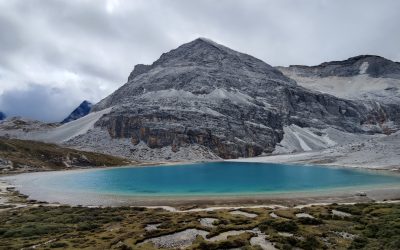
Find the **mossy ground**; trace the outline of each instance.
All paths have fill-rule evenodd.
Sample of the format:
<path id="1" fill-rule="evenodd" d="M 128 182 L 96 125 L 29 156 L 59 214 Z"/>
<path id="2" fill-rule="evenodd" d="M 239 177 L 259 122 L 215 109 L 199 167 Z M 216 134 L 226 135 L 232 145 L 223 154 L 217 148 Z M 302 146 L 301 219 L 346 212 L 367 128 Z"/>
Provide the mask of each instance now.
<path id="1" fill-rule="evenodd" d="M 35 141 L 0 138 L 0 158 L 11 161 L 13 168 L 0 171 L 0 173 L 14 173 L 32 171 L 55 170 L 67 169 L 69 165 L 77 167 L 108 166 L 120 166 L 134 163 L 125 159 L 99 153 L 82 151 L 63 147 L 57 145 Z"/>
<path id="2" fill-rule="evenodd" d="M 255 218 L 229 214 L 229 210 L 223 210 L 183 213 L 168 212 L 161 209 L 152 209 L 128 207 L 102 208 L 72 207 L 67 206 L 53 207 L 42 206 L 36 207 L 14 208 L 0 212 L 0 249 L 20 249 L 37 245 L 36 249 L 153 249 L 151 243 L 140 246 L 135 245 L 146 239 L 192 228 L 210 231 L 208 238 L 227 231 L 234 230 L 252 229 L 257 227 L 268 235 L 268 240 L 273 241 L 278 249 L 286 249 L 298 248 L 307 249 L 399 249 L 400 243 L 400 204 L 370 204 L 316 206 L 300 209 L 292 208 L 274 210 L 263 208 L 245 210 L 259 215 Z M 252 233 L 244 233 L 219 242 L 209 242 L 199 236 L 190 249 L 223 249 L 239 247 L 246 249 L 259 249 L 249 244 Z M 198 222 L 201 217 L 211 217 L 219 219 L 213 228 L 205 228 Z M 300 211 L 314 216 L 316 220 L 306 220 L 292 216 Z M 332 216 L 331 209 L 352 213 L 352 217 L 342 217 Z M 145 230 L 146 224 L 160 224 L 157 230 L 149 232 Z M 273 211 L 283 218 L 273 218 L 268 214 Z M 347 233 L 355 238 L 342 237 L 340 233 Z M 278 232 L 291 233 L 284 236 Z"/>

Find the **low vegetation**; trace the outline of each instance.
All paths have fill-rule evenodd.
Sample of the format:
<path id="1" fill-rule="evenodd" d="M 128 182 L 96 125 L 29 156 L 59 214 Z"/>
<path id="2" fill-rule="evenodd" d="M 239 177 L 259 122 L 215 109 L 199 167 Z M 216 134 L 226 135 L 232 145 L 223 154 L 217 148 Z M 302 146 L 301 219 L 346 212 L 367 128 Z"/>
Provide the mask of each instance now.
<path id="1" fill-rule="evenodd" d="M 33 171 L 54 170 L 66 169 L 70 167 L 106 166 L 117 166 L 130 164 L 130 162 L 124 159 L 117 157 L 98 153 L 82 151 L 58 146 L 58 145 L 34 141 L 12 139 L 0 138 L 0 173 L 12 173 Z"/>
<path id="2" fill-rule="evenodd" d="M 308 249 L 399 249 L 400 243 L 400 204 L 371 204 L 317 206 L 300 209 L 289 208 L 276 210 L 275 213 L 288 215 L 302 212 L 312 216 L 316 219 L 270 217 L 271 209 L 262 208 L 246 210 L 258 214 L 254 219 L 243 216 L 230 214 L 228 210 L 209 211 L 185 213 L 168 212 L 161 209 L 152 209 L 129 207 L 119 207 L 95 208 L 60 206 L 56 207 L 43 206 L 5 209 L 0 212 L 0 249 L 20 249 L 35 246 L 36 249 L 155 249 L 150 243 L 139 245 L 147 239 L 182 231 L 191 228 L 209 231 L 206 238 L 199 236 L 188 249 L 227 249 L 231 248 L 260 249 L 259 246 L 250 246 L 250 240 L 254 235 L 248 232 L 230 237 L 226 240 L 214 242 L 207 241 L 207 239 L 223 232 L 234 230 L 250 230 L 257 227 L 264 233 L 269 241 L 273 242 L 278 249 L 291 249 L 295 248 Z M 204 227 L 199 223 L 199 219 L 209 217 L 219 219 L 212 227 Z M 332 215 L 332 209 L 352 214 L 348 217 L 340 217 Z M 145 230 L 147 224 L 159 224 L 156 230 L 150 231 Z"/>

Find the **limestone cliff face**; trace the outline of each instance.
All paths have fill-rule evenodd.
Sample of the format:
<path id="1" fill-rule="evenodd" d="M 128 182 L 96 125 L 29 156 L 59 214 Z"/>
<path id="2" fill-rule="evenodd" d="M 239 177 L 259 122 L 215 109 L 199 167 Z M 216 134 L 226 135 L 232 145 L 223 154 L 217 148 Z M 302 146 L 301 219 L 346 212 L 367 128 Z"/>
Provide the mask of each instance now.
<path id="1" fill-rule="evenodd" d="M 325 128 L 332 127 L 349 132 L 366 133 L 382 132 L 380 125 L 391 117 L 386 106 L 375 107 L 367 106 L 360 102 L 342 99 L 303 88 L 274 68 L 262 61 L 251 56 L 237 52 L 207 39 L 199 38 L 163 55 L 151 65 L 137 65 L 130 75 L 126 84 L 109 96 L 93 106 L 93 111 L 113 107 L 111 112 L 102 117 L 95 126 L 106 130 L 112 138 L 129 138 L 132 146 L 144 143 L 151 149 L 170 147 L 174 152 L 189 145 L 201 145 L 223 158 L 249 157 L 271 152 L 283 137 L 283 126 L 293 124 L 303 127 Z"/>

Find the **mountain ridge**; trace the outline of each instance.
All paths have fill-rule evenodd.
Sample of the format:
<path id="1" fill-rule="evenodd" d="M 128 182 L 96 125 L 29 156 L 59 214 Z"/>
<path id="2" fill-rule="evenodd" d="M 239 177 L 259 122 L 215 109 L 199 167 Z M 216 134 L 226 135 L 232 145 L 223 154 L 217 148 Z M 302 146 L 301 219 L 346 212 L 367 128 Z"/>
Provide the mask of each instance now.
<path id="1" fill-rule="evenodd" d="M 276 67 L 279 69 L 283 69 L 287 68 L 293 71 L 297 70 L 297 73 L 302 76 L 316 75 L 321 77 L 338 76 L 346 77 L 353 76 L 361 74 L 367 74 L 372 77 L 376 78 L 380 77 L 400 79 L 400 66 L 399 62 L 395 62 L 380 56 L 374 55 L 358 55 L 344 60 L 324 62 L 318 65 L 313 66 L 301 65 L 291 65 L 288 67 Z"/>
<path id="2" fill-rule="evenodd" d="M 234 62 L 243 64 L 243 68 L 241 76 L 244 78 L 248 77 L 249 71 L 258 75 L 263 78 L 289 84 L 295 84 L 294 81 L 284 76 L 280 71 L 260 60 L 249 55 L 234 51 L 221 45 L 217 46 L 216 43 L 204 38 L 198 38 L 175 49 L 161 55 L 160 58 L 150 65 L 146 65 L 140 64 L 135 67 L 128 78 L 128 82 L 112 94 L 93 106 L 93 110 L 96 111 L 109 107 L 116 102 L 121 102 L 121 96 L 114 96 L 115 93 L 122 92 L 126 92 L 130 95 L 138 95 L 152 90 L 152 86 L 144 82 L 153 82 L 159 80 L 153 78 L 160 78 L 165 77 L 167 81 L 161 84 L 164 89 L 168 89 L 172 88 L 179 89 L 184 88 L 184 86 L 177 86 L 173 84 L 177 77 L 184 77 L 180 81 L 187 81 L 196 80 L 207 86 L 207 90 L 203 90 L 203 93 L 209 93 L 212 91 L 207 81 L 211 78 L 206 75 L 201 75 L 195 70 L 204 71 L 209 75 L 217 74 L 217 70 L 230 70 L 231 75 L 237 73 L 227 64 Z M 155 74 L 150 78 L 142 79 L 149 75 L 152 70 Z M 237 79 L 230 79 L 232 83 L 239 84 Z M 148 86 L 137 86 L 139 81 L 140 83 Z"/>

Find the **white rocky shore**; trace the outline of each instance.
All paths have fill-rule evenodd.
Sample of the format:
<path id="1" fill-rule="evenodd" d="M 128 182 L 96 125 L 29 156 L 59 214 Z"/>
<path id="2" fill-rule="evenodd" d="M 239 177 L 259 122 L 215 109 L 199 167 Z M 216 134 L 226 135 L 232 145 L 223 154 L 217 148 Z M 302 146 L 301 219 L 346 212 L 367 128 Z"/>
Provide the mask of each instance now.
<path id="1" fill-rule="evenodd" d="M 248 158 L 233 159 L 228 161 L 240 162 L 289 163 L 300 163 L 324 165 L 334 165 L 348 167 L 393 170 L 400 171 L 400 131 L 390 135 L 370 136 L 363 135 L 357 136 L 353 134 L 343 137 L 343 140 L 350 140 L 348 143 L 332 145 L 332 146 L 320 149 L 317 149 L 315 145 L 299 137 L 298 141 L 302 142 L 303 147 L 307 147 L 307 151 L 289 153 L 275 154 L 267 156 Z M 284 139 L 282 144 L 290 144 Z M 295 145 L 292 141 L 290 145 Z"/>

